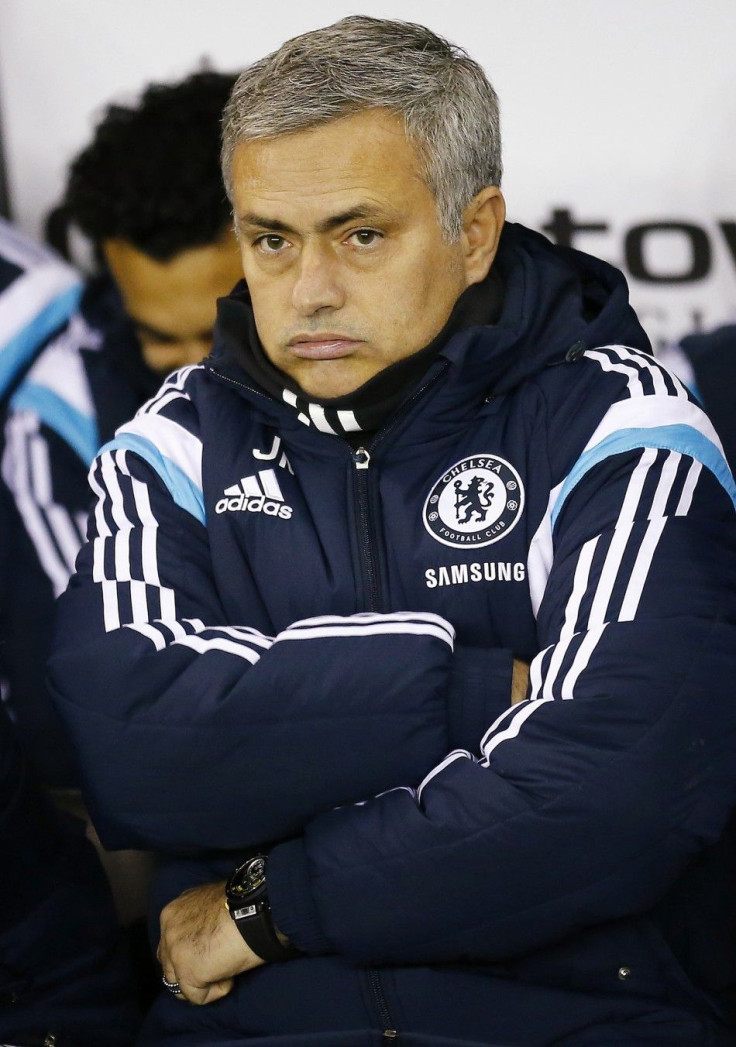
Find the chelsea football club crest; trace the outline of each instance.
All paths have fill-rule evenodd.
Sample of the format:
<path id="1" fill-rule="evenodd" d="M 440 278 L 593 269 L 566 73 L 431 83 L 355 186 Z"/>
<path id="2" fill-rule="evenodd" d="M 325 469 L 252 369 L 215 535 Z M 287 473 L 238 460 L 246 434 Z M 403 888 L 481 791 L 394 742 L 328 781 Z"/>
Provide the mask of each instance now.
<path id="1" fill-rule="evenodd" d="M 524 490 L 519 474 L 506 460 L 494 455 L 485 454 L 472 456 L 461 460 L 444 473 L 431 490 L 424 505 L 423 514 L 424 526 L 433 538 L 445 545 L 458 548 L 478 548 L 490 545 L 506 536 L 518 522 L 524 507 Z"/>

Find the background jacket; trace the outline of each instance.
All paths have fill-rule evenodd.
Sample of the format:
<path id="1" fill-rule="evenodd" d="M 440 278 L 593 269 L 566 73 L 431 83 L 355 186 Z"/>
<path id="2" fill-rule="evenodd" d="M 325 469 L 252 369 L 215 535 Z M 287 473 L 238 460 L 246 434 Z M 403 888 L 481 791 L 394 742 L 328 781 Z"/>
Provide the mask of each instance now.
<path id="1" fill-rule="evenodd" d="M 61 709 L 79 744 L 95 822 L 108 845 L 150 847 L 184 860 L 168 869 L 160 899 L 232 865 L 233 855 L 270 843 L 269 884 L 276 923 L 308 955 L 243 976 L 231 997 L 200 1012 L 163 999 L 150 1020 L 147 1043 L 372 1043 L 389 1029 L 405 1044 L 719 1043 L 714 1001 L 681 969 L 656 911 L 721 837 L 736 791 L 734 692 L 736 489 L 710 422 L 679 382 L 652 360 L 618 272 L 512 225 L 505 229 L 495 267 L 505 286 L 500 322 L 453 336 L 403 406 L 361 450 L 326 432 L 319 412 L 309 418 L 253 389 L 223 337 L 207 365 L 179 370 L 100 454 L 90 474 L 97 501 L 78 573 L 63 599 L 51 678 Z M 528 700 L 509 708 L 511 654 L 532 662 Z M 247 291 L 223 303 L 231 331 L 233 310 L 249 323 Z M 680 919 L 695 895 L 674 906 Z"/>
<path id="2" fill-rule="evenodd" d="M 0 221 L 0 532 L 0 672 L 9 708 L 37 779 L 56 788 L 78 785 L 78 774 L 72 749 L 45 685 L 45 663 L 50 649 L 55 597 L 65 589 L 84 535 L 91 498 L 86 474 L 97 450 L 152 392 L 151 380 L 111 284 L 101 278 L 83 287 L 78 275 L 54 254 L 24 238 L 8 224 Z"/>
<path id="3" fill-rule="evenodd" d="M 716 426 L 724 448 L 725 455 L 733 472 L 736 462 L 736 417 L 733 410 L 734 396 L 736 389 L 736 324 L 727 324 L 708 332 L 701 332 L 688 335 L 677 345 L 666 347 L 661 354 L 661 360 L 679 376 L 706 410 Z"/>
<path id="4" fill-rule="evenodd" d="M 39 414 L 20 407 L 20 397 L 4 419 L 3 436 L 23 432 L 26 452 L 15 464 L 11 481 L 23 474 L 26 484 L 0 486 L 0 662 L 4 698 L 10 682 L 14 689 L 8 705 L 25 727 L 21 733 L 0 707 L 0 852 L 2 859 L 0 910 L 0 1042 L 41 1046 L 53 1034 L 57 1047 L 122 1047 L 133 1042 L 138 1021 L 131 976 L 120 950 L 119 931 L 109 887 L 92 844 L 84 836 L 84 824 L 52 808 L 25 759 L 19 739 L 52 732 L 48 698 L 41 702 L 45 645 L 50 635 L 53 572 L 42 572 L 43 550 L 50 549 L 52 533 L 63 538 L 71 519 L 52 498 L 57 473 L 50 474 L 52 430 L 39 424 Z M 7 413 L 9 399 L 45 387 L 28 382 L 45 351 L 64 344 L 65 334 L 79 322 L 80 280 L 69 267 L 0 220 L 0 402 Z M 60 755 L 65 740 L 57 721 L 46 778 L 66 763 Z M 63 404 L 39 399 L 39 410 L 48 418 L 64 418 Z M 45 518 L 46 542 L 33 546 L 34 527 L 22 525 Z M 7 469 L 11 459 L 7 445 L 3 449 L 3 468 Z M 33 752 L 39 759 L 46 751 L 39 745 Z M 60 559 L 63 541 L 53 551 Z"/>

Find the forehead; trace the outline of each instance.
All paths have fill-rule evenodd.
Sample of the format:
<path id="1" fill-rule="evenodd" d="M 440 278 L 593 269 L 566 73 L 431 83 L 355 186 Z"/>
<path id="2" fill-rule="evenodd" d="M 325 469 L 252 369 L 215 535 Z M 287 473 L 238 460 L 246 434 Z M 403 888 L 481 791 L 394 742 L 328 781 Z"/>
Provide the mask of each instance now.
<path id="1" fill-rule="evenodd" d="M 429 200 L 433 206 L 433 197 L 421 176 L 419 159 L 415 146 L 407 136 L 401 118 L 387 110 L 373 108 L 296 133 L 240 144 L 233 155 L 232 180 L 236 217 L 240 222 L 249 213 L 266 214 L 285 219 L 284 211 L 308 224 L 357 204 L 366 204 L 391 211 Z"/>

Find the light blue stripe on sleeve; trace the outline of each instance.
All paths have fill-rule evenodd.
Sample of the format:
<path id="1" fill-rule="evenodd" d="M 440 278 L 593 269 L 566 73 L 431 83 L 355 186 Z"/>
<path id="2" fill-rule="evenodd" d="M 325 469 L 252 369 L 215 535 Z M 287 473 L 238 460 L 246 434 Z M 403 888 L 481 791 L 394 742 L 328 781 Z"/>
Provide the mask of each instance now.
<path id="1" fill-rule="evenodd" d="M 0 347 L 0 397 L 4 394 L 19 371 L 31 361 L 38 348 L 60 327 L 64 324 L 75 311 L 81 298 L 82 288 L 80 283 L 72 287 L 51 302 L 25 327 L 8 342 Z"/>
<path id="2" fill-rule="evenodd" d="M 736 484 L 723 454 L 711 440 L 693 427 L 683 424 L 674 424 L 656 427 L 624 429 L 607 437 L 580 457 L 564 482 L 551 517 L 553 528 L 567 498 L 575 487 L 592 468 L 607 458 L 617 454 L 648 447 L 671 450 L 687 455 L 699 461 L 710 470 L 723 487 L 736 507 Z"/>
<path id="3" fill-rule="evenodd" d="M 171 495 L 174 502 L 201 522 L 205 524 L 205 513 L 203 492 L 186 474 L 179 466 L 160 452 L 152 442 L 136 434 L 122 433 L 101 448 L 99 453 L 118 450 L 131 450 L 149 464 L 159 476 Z"/>
<path id="4" fill-rule="evenodd" d="M 44 424 L 58 434 L 77 454 L 87 466 L 91 465 L 99 445 L 99 435 L 95 418 L 83 414 L 51 390 L 37 383 L 25 381 L 18 389 L 11 399 L 11 407 L 18 410 L 28 410 L 36 413 Z"/>

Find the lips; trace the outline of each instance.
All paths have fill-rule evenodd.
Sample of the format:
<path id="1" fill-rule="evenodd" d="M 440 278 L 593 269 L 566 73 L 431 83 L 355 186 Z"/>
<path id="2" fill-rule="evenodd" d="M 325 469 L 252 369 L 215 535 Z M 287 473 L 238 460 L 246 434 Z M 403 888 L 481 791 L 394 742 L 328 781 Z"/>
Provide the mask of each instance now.
<path id="1" fill-rule="evenodd" d="M 350 355 L 360 342 L 340 335 L 327 334 L 318 336 L 302 337 L 297 336 L 288 343 L 289 352 L 296 357 L 311 360 L 325 360 L 338 359 Z"/>

